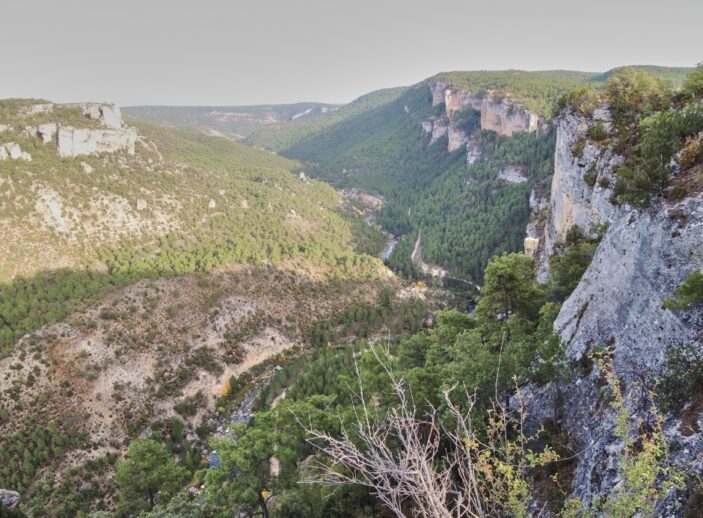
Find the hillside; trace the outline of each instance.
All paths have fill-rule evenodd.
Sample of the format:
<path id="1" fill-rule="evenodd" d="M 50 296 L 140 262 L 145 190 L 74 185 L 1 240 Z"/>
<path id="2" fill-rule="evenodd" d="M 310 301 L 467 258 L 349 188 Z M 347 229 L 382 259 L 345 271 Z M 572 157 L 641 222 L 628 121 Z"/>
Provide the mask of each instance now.
<path id="1" fill-rule="evenodd" d="M 15 119 L 4 117 L 3 140 L 14 142 L 32 161 L 8 159 L 0 162 L 3 193 L 0 209 L 3 235 L 18 237 L 3 240 L 2 290 L 0 294 L 3 310 L 2 341 L 5 345 L 37 326 L 70 312 L 77 300 L 144 277 L 209 271 L 227 264 L 294 264 L 315 258 L 315 266 L 329 265 L 334 271 L 343 256 L 352 255 L 353 230 L 363 225 L 352 223 L 342 215 L 342 199 L 334 190 L 318 182 L 299 178 L 293 172 L 300 164 L 222 139 L 146 126 L 130 128 L 88 130 L 87 140 L 130 138 L 126 149 L 98 155 L 59 156 L 55 140 L 43 144 L 41 131 L 55 131 L 55 122 L 100 124 L 98 120 L 81 117 L 79 107 L 62 107 L 29 116 L 21 115 L 22 106 L 15 109 Z M 59 129 L 59 145 L 78 135 L 70 125 Z M 368 273 L 378 270 L 369 258 L 358 257 L 360 268 Z M 19 292 L 27 294 L 27 305 L 12 304 Z M 55 287 L 48 295 L 36 291 L 49 284 Z M 67 110 L 72 118 L 62 118 Z"/>
<path id="2" fill-rule="evenodd" d="M 276 363 L 305 351 L 325 322 L 335 322 L 350 306 L 373 312 L 381 296 L 398 314 L 397 333 L 417 328 L 432 305 L 427 290 L 408 294 L 379 260 L 362 252 L 378 253 L 379 233 L 360 218 L 363 214 L 331 187 L 298 173 L 300 163 L 221 138 L 145 124 L 126 125 L 114 104 L 56 105 L 45 100 L 0 100 L 0 253 L 4 258 L 0 275 L 0 420 L 0 485 L 21 491 L 25 509 L 33 516 L 73 516 L 76 511 L 113 505 L 114 488 L 108 480 L 130 440 L 150 430 L 169 435 L 180 446 L 185 465 L 199 467 L 202 443 L 221 423 L 216 409 L 236 410 L 249 390 L 269 378 Z M 370 324 L 353 312 L 353 320 L 365 326 L 334 330 L 339 340 L 378 333 L 379 319 Z M 75 494 L 71 485 L 89 484 L 90 489 Z"/>
<path id="3" fill-rule="evenodd" d="M 285 125 L 263 127 L 252 133 L 245 142 L 251 145 L 275 151 L 280 151 L 286 149 L 295 143 L 315 133 L 319 132 L 344 120 L 356 116 L 392 101 L 402 94 L 405 88 L 392 88 L 375 91 L 360 97 L 352 102 L 313 120 L 300 119 Z"/>
<path id="4" fill-rule="evenodd" d="M 339 109 L 337 105 L 318 103 L 297 103 L 293 104 L 241 106 L 131 106 L 122 108 L 125 114 L 140 120 L 169 127 L 193 128 L 208 134 L 224 136 L 237 140 L 243 139 L 262 128 L 271 126 L 279 128 L 293 122 L 308 122 Z"/>

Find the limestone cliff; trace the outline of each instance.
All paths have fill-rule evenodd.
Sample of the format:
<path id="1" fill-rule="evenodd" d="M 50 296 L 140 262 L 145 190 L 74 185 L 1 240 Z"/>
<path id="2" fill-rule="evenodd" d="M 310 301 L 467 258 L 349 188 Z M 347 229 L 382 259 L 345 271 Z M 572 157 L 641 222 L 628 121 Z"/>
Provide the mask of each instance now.
<path id="1" fill-rule="evenodd" d="M 554 172 L 549 203 L 549 217 L 546 223 L 543 236 L 527 235 L 544 241 L 540 244 L 545 252 L 539 267 L 538 278 L 542 281 L 546 280 L 548 273 L 548 259 L 557 244 L 564 241 L 567 233 L 572 226 L 577 225 L 587 234 L 593 233 L 593 225 L 610 224 L 616 210 L 609 201 L 613 180 L 613 171 L 624 159 L 615 154 L 608 148 L 589 141 L 587 137 L 589 128 L 601 123 L 607 130 L 610 125 L 610 117 L 606 108 L 600 108 L 591 119 L 572 113 L 564 114 L 557 119 L 557 133 L 554 166 Z"/>
<path id="2" fill-rule="evenodd" d="M 615 207 L 609 201 L 613 168 L 623 160 L 608 149 L 581 141 L 594 123 L 609 124 L 607 110 L 601 109 L 588 118 L 569 113 L 559 117 L 555 167 L 544 234 L 546 244 L 538 254 L 534 236 L 527 236 L 525 251 L 537 256 L 542 280 L 547 280 L 549 255 L 571 226 L 577 225 L 587 232 L 593 223 L 605 223 L 609 226 L 578 286 L 562 306 L 553 328 L 565 345 L 571 379 L 556 386 L 526 387 L 528 422 L 532 428 L 547 420 L 555 421 L 576 445 L 577 454 L 571 494 L 588 504 L 609 493 L 620 481 L 618 457 L 624 445 L 614 434 L 615 413 L 604 396 L 604 376 L 593 363 L 592 354 L 598 349 L 607 351 L 627 399 L 632 418 L 647 420 L 650 402 L 644 386 L 651 388 L 660 374 L 668 347 L 691 343 L 703 353 L 703 310 L 700 306 L 674 311 L 662 308 L 664 301 L 690 272 L 703 267 L 703 194 L 696 194 L 676 203 L 656 201 L 647 210 L 636 210 L 626 206 Z M 686 427 L 682 425 L 682 414 L 666 415 L 665 430 L 674 463 L 689 472 L 703 474 L 703 415 L 694 411 Z M 673 497 L 659 504 L 658 515 L 681 516 L 682 503 Z M 584 150 L 578 157 L 574 151 Z"/>
<path id="3" fill-rule="evenodd" d="M 537 130 L 540 124 L 540 117 L 521 107 L 508 96 L 492 92 L 485 95 L 478 95 L 453 87 L 448 81 L 432 80 L 428 83 L 432 99 L 432 107 L 443 105 L 442 113 L 421 121 L 423 131 L 430 137 L 429 144 L 433 144 L 442 137 L 447 136 L 447 152 L 453 152 L 466 146 L 468 166 L 481 158 L 481 150 L 471 139 L 472 131 L 466 129 L 457 114 L 468 109 L 476 110 L 480 116 L 480 129 L 494 131 L 501 135 L 510 136 L 516 132 L 531 132 Z"/>

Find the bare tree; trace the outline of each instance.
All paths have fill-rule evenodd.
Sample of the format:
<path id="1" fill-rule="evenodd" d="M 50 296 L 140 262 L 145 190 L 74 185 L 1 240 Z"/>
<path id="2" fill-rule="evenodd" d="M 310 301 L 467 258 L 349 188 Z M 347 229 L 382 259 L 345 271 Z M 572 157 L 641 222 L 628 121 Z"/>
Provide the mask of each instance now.
<path id="1" fill-rule="evenodd" d="M 513 516 L 526 516 L 529 488 L 524 476 L 528 467 L 554 461 L 557 456 L 550 450 L 534 456 L 524 447 L 528 439 L 520 432 L 520 419 L 516 421 L 504 408 L 494 408 L 490 414 L 483 442 L 470 424 L 475 398 L 467 394 L 468 410 L 463 412 L 450 398 L 451 389 L 443 393 L 452 426 L 441 425 L 437 409 L 429 404 L 420 417 L 411 393 L 374 348 L 373 353 L 386 372 L 398 402 L 383 415 L 369 408 L 357 364 L 358 404 L 354 404 L 355 418 L 350 430 L 342 423 L 341 432 L 338 436 L 304 425 L 309 441 L 324 454 L 324 459 L 315 463 L 315 473 L 302 482 L 331 485 L 362 485 L 368 488 L 397 516 L 406 516 L 406 512 L 418 517 L 437 518 L 503 516 L 507 513 Z"/>

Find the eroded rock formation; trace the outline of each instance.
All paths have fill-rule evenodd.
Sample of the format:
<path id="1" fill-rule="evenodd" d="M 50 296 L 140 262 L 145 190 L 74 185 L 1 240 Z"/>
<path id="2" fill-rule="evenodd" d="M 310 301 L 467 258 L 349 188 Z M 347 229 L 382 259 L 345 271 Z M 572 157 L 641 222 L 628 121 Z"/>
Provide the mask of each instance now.
<path id="1" fill-rule="evenodd" d="M 501 135 L 510 136 L 516 132 L 531 132 L 539 129 L 540 117 L 521 107 L 510 98 L 491 92 L 485 95 L 475 95 L 470 92 L 453 87 L 448 81 L 434 80 L 429 83 L 433 106 L 444 105 L 443 113 L 426 119 L 421 122 L 423 131 L 430 136 L 429 145 L 433 144 L 442 137 L 447 136 L 447 152 L 453 152 L 466 145 L 467 153 L 467 164 L 470 165 L 481 158 L 482 152 L 477 144 L 471 142 L 472 130 L 466 128 L 459 115 L 465 110 L 476 110 L 480 118 L 480 129 L 494 131 Z"/>
<path id="2" fill-rule="evenodd" d="M 27 126 L 24 130 L 25 135 L 39 137 L 44 144 L 54 143 L 57 147 L 58 154 L 63 157 L 74 157 L 85 155 L 104 153 L 112 153 L 123 150 L 134 155 L 136 142 L 138 135 L 136 129 L 124 126 L 119 108 L 113 104 L 97 103 L 84 103 L 77 105 L 68 105 L 78 107 L 86 118 L 100 122 L 101 128 L 89 127 L 84 128 L 56 123 L 46 123 L 35 127 Z M 44 108 L 44 112 L 50 112 L 54 109 Z M 30 105 L 34 107 L 44 105 Z"/>

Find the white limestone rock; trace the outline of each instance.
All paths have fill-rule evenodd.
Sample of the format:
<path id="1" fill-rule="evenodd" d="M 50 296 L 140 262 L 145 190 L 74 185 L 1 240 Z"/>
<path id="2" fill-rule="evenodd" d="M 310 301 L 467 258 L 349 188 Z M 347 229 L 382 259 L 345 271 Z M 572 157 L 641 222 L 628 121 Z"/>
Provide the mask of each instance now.
<path id="1" fill-rule="evenodd" d="M 91 119 L 100 121 L 107 127 L 113 129 L 118 129 L 122 128 L 121 110 L 116 105 L 107 103 L 84 103 L 80 105 L 83 115 Z"/>
<path id="2" fill-rule="evenodd" d="M 548 222 L 545 231 L 545 259 L 539 267 L 538 279 L 544 282 L 548 273 L 548 259 L 557 244 L 563 242 L 569 229 L 575 225 L 588 235 L 592 233 L 593 225 L 610 223 L 616 211 L 615 207 L 609 202 L 612 192 L 611 185 L 614 184 L 614 170 L 625 160 L 608 149 L 602 149 L 591 143 L 586 144 L 580 157 L 573 156 L 572 145 L 580 139 L 586 138 L 588 129 L 594 123 L 593 119 L 567 112 L 557 120 L 557 135 Z M 591 185 L 585 180 L 588 173 L 595 174 L 595 183 Z"/>
<path id="3" fill-rule="evenodd" d="M 471 140 L 467 144 L 467 165 L 471 165 L 480 159 L 483 155 L 483 151 L 478 143 Z"/>
<path id="4" fill-rule="evenodd" d="M 447 129 L 448 145 L 447 151 L 450 153 L 459 149 L 466 144 L 469 138 L 468 133 L 464 129 L 457 127 L 454 123 L 450 123 Z"/>
<path id="5" fill-rule="evenodd" d="M 87 155 L 103 153 L 113 153 L 118 151 L 125 150 L 132 156 L 135 152 L 135 146 L 138 135 L 135 128 L 109 129 L 104 130 L 100 129 L 78 128 L 67 126 L 61 126 L 58 130 L 58 154 L 63 157 L 76 157 L 82 155 Z"/>
<path id="6" fill-rule="evenodd" d="M 528 181 L 527 174 L 522 166 L 508 166 L 502 169 L 498 174 L 498 178 L 508 183 L 523 183 Z"/>
<path id="7" fill-rule="evenodd" d="M 84 162 L 81 162 L 80 164 L 84 172 L 88 174 L 91 174 L 93 171 L 94 170 L 92 166 Z"/>
<path id="8" fill-rule="evenodd" d="M 0 145 L 0 160 L 12 159 L 13 160 L 22 160 L 27 162 L 31 162 L 32 158 L 30 154 L 21 150 L 20 146 L 14 142 L 9 142 L 4 144 Z"/>

